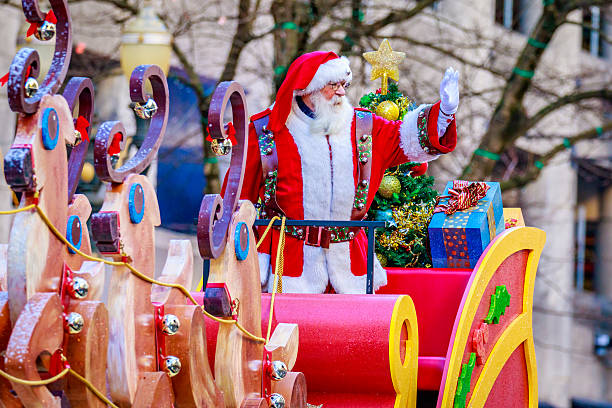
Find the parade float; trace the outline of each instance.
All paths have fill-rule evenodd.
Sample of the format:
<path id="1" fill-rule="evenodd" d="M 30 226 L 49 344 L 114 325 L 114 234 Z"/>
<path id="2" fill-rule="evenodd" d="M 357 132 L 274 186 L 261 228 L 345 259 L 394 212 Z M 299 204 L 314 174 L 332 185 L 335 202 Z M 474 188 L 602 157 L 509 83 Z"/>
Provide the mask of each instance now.
<path id="1" fill-rule="evenodd" d="M 38 80 L 39 58 L 35 50 L 23 47 L 15 56 L 8 75 L 8 102 L 18 117 L 15 140 L 4 156 L 4 175 L 11 189 L 21 197 L 18 208 L 1 213 L 15 214 L 8 242 L 0 245 L 0 407 L 307 407 L 407 407 L 424 406 L 451 407 L 537 407 L 537 373 L 532 330 L 532 305 L 535 274 L 545 239 L 543 230 L 523 226 L 520 210 L 502 209 L 499 186 L 488 182 L 479 199 L 454 211 L 470 183 L 450 183 L 429 226 L 432 259 L 436 268 L 387 268 L 388 284 L 372 294 L 371 275 L 363 294 L 298 294 L 261 292 L 256 238 L 252 229 L 258 214 L 252 202 L 240 200 L 246 155 L 248 115 L 244 91 L 237 82 L 222 82 L 214 92 L 209 112 L 210 135 L 220 147 L 226 145 L 225 109 L 230 105 L 235 138 L 225 195 L 204 195 L 198 219 L 198 245 L 201 256 L 209 262 L 209 271 L 200 291 L 191 292 L 193 261 L 190 241 L 172 240 L 160 278 L 154 279 L 154 229 L 161 221 L 154 188 L 141 172 L 151 163 L 162 141 L 168 116 L 168 90 L 164 74 L 157 66 L 138 66 L 130 78 L 130 95 L 140 116 L 151 122 L 143 144 L 134 156 L 117 168 L 113 157 L 124 148 L 126 134 L 121 122 L 102 122 L 93 140 L 95 173 L 107 184 L 103 207 L 94 214 L 86 196 L 75 193 L 90 140 L 89 134 L 94 106 L 94 86 L 88 78 L 72 78 L 58 95 L 66 75 L 72 49 L 70 17 L 66 0 L 50 0 L 52 11 L 42 13 L 35 0 L 23 0 L 23 13 L 41 39 L 56 37 L 55 53 L 49 73 Z M 272 224 L 325 225 L 325 221 L 272 219 Z M 370 237 L 380 223 L 369 224 Z M 373 254 L 371 248 L 368 259 L 370 276 Z M 145 94 L 146 82 L 151 86 L 152 96 Z M 90 233 L 99 255 L 93 253 Z M 105 285 L 105 269 L 111 277 Z"/>

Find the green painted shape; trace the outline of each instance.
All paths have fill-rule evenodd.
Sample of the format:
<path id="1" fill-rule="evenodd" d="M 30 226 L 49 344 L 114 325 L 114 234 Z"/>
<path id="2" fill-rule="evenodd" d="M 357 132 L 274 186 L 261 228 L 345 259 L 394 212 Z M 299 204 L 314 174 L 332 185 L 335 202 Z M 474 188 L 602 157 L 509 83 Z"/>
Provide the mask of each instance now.
<path id="1" fill-rule="evenodd" d="M 454 408 L 466 408 L 466 403 L 467 395 L 470 391 L 471 381 L 473 371 L 475 366 L 476 358 L 476 353 L 470 353 L 469 360 L 467 364 L 463 364 L 460 375 L 458 381 L 455 395 L 454 400 Z"/>
<path id="2" fill-rule="evenodd" d="M 501 316 L 505 314 L 505 309 L 509 306 L 511 297 L 507 290 L 505 285 L 501 285 L 496 287 L 495 292 L 491 297 L 491 302 L 489 311 L 487 316 L 484 321 L 489 324 L 498 324 Z"/>

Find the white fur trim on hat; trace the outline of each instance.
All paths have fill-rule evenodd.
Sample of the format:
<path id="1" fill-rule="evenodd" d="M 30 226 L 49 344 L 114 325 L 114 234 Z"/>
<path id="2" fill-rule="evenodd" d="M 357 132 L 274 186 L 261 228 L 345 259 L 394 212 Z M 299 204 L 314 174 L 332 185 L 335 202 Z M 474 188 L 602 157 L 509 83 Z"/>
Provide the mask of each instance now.
<path id="1" fill-rule="evenodd" d="M 296 91 L 295 94 L 300 95 L 305 95 L 310 94 L 319 90 L 326 86 L 328 83 L 333 82 L 345 81 L 349 84 L 352 79 L 352 73 L 348 58 L 343 56 L 328 61 L 320 66 L 311 81 L 305 89 Z"/>

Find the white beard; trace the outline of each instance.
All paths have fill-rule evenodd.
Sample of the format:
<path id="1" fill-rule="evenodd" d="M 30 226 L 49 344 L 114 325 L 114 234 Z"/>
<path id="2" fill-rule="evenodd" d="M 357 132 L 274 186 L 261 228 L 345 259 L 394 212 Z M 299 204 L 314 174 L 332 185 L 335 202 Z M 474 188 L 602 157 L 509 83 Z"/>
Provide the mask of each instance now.
<path id="1" fill-rule="evenodd" d="M 314 111 L 315 117 L 310 125 L 310 130 L 311 134 L 333 135 L 337 134 L 346 128 L 347 124 L 349 125 L 353 115 L 353 108 L 345 96 L 334 95 L 330 100 L 326 99 L 319 90 L 310 95 L 310 99 L 314 107 Z"/>

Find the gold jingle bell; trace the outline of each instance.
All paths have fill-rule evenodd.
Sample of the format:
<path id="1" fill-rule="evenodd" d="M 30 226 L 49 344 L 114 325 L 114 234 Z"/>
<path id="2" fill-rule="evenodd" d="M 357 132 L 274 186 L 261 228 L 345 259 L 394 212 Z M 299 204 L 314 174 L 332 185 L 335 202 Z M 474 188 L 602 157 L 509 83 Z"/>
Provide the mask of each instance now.
<path id="1" fill-rule="evenodd" d="M 34 34 L 37 39 L 41 41 L 49 41 L 55 36 L 56 32 L 56 24 L 52 23 L 48 21 L 44 21 L 41 25 L 38 26 Z"/>
<path id="2" fill-rule="evenodd" d="M 164 368 L 170 378 L 176 375 L 180 372 L 181 368 L 181 364 L 180 359 L 174 356 L 166 356 L 164 360 Z"/>
<path id="3" fill-rule="evenodd" d="M 156 113 L 158 109 L 157 105 L 153 98 L 149 98 L 144 105 L 140 104 L 141 103 L 136 103 L 133 109 L 138 117 L 142 119 L 149 119 L 153 117 Z"/>
<path id="4" fill-rule="evenodd" d="M 275 381 L 279 381 L 283 379 L 286 375 L 288 370 L 286 364 L 281 361 L 277 360 L 272 362 L 270 376 L 271 374 L 271 379 Z"/>
<path id="5" fill-rule="evenodd" d="M 84 319 L 80 314 L 75 312 L 70 312 L 66 317 L 66 322 L 69 334 L 75 334 L 80 333 L 84 325 Z"/>
<path id="6" fill-rule="evenodd" d="M 30 98 L 34 96 L 37 92 L 39 88 L 39 85 L 36 79 L 32 77 L 28 77 L 24 85 L 26 97 Z"/>
<path id="7" fill-rule="evenodd" d="M 88 282 L 84 279 L 80 277 L 75 277 L 73 280 L 72 288 L 73 290 L 73 294 L 76 299 L 81 299 L 85 298 L 88 294 L 89 287 Z"/>
<path id="8" fill-rule="evenodd" d="M 213 139 L 211 143 L 211 148 L 214 154 L 218 156 L 223 156 L 228 154 L 231 150 L 232 144 L 230 140 L 228 139 L 223 139 L 221 142 L 217 139 Z"/>
<path id="9" fill-rule="evenodd" d="M 284 397 L 280 394 L 276 393 L 272 393 L 270 399 L 270 408 L 284 408 L 285 406 L 285 401 Z"/>
<path id="10" fill-rule="evenodd" d="M 177 316 L 170 314 L 165 314 L 161 322 L 161 329 L 163 333 L 170 336 L 175 335 L 178 331 L 180 326 L 180 322 Z"/>
<path id="11" fill-rule="evenodd" d="M 74 133 L 75 137 L 75 140 L 73 146 L 75 146 L 79 144 L 82 140 L 82 136 L 80 131 L 75 129 Z"/>
<path id="12" fill-rule="evenodd" d="M 376 113 L 377 115 L 389 120 L 397 120 L 399 117 L 399 108 L 395 102 L 389 100 L 385 100 L 378 104 L 376 108 Z"/>

